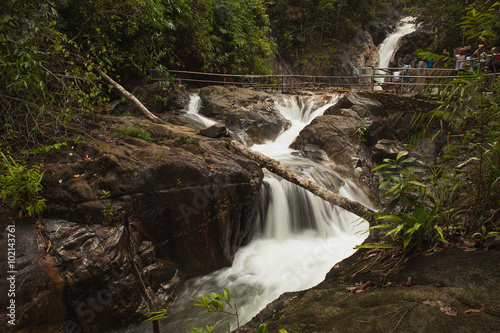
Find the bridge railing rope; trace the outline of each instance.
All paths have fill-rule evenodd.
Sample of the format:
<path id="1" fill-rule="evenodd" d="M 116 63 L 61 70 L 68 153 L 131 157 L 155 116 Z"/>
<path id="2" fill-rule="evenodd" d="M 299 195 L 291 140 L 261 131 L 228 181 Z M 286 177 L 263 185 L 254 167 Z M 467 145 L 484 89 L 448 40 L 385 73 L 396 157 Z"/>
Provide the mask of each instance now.
<path id="1" fill-rule="evenodd" d="M 358 75 L 344 76 L 285 75 L 246 75 L 200 72 L 176 70 L 168 70 L 163 78 L 156 78 L 156 80 L 174 80 L 193 85 L 230 85 L 242 87 L 251 87 L 258 90 L 288 92 L 303 89 L 322 88 L 373 90 L 387 90 L 392 92 L 397 90 L 401 93 L 412 92 L 416 93 L 421 91 L 425 86 L 446 84 L 459 77 L 467 74 L 459 73 L 453 69 L 435 68 L 431 69 L 423 68 L 388 68 L 362 67 Z M 400 71 L 401 82 L 394 82 L 394 73 Z"/>

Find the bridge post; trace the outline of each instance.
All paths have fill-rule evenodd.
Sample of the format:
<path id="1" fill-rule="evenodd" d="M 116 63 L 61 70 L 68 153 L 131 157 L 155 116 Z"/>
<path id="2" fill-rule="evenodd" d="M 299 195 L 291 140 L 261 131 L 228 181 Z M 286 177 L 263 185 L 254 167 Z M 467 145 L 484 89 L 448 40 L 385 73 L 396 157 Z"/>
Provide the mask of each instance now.
<path id="1" fill-rule="evenodd" d="M 375 73 L 375 67 L 373 66 L 370 68 L 372 69 L 371 78 L 371 90 L 373 93 L 374 89 Z"/>

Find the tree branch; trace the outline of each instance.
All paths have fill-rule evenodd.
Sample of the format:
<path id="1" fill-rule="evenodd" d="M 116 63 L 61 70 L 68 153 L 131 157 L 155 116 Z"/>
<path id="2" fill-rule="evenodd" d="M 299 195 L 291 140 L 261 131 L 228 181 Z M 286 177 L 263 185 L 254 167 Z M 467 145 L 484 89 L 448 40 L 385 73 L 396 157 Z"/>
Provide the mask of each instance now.
<path id="1" fill-rule="evenodd" d="M 250 149 L 244 145 L 234 140 L 230 142 L 231 146 L 249 158 L 255 161 L 262 167 L 294 184 L 295 184 L 309 191 L 315 195 L 327 201 L 348 211 L 369 221 L 370 225 L 375 225 L 375 219 L 372 210 L 359 203 L 339 195 L 321 186 L 298 175 L 284 166 L 278 161 Z"/>
<path id="2" fill-rule="evenodd" d="M 125 89 L 115 81 L 112 79 L 99 68 L 94 66 L 94 71 L 102 77 L 105 81 L 113 86 L 118 91 L 120 95 L 129 101 L 140 110 L 141 113 L 147 118 L 153 122 L 158 123 L 164 123 L 163 121 L 152 113 L 132 94 Z"/>

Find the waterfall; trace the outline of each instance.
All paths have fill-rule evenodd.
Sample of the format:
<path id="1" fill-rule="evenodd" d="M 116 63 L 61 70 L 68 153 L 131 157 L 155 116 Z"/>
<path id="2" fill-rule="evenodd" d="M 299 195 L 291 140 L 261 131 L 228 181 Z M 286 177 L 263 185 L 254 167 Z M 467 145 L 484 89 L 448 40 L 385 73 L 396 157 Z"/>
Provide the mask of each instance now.
<path id="1" fill-rule="evenodd" d="M 203 116 L 199 113 L 201 106 L 201 99 L 198 93 L 190 93 L 190 99 L 187 106 L 186 110 L 188 115 L 190 115 L 196 119 L 200 122 L 206 127 L 214 125 L 216 122 Z"/>
<path id="2" fill-rule="evenodd" d="M 388 68 L 390 62 L 393 56 L 394 50 L 396 49 L 399 39 L 404 36 L 411 33 L 416 30 L 415 24 L 413 23 L 414 17 L 405 17 L 400 21 L 397 29 L 392 33 L 380 44 L 379 49 L 379 68 Z M 384 82 L 384 77 L 380 78 L 376 78 L 378 82 Z M 386 73 L 383 71 L 380 71 L 376 74 L 382 75 Z M 382 88 L 377 85 L 375 90 L 381 90 Z"/>
<path id="3" fill-rule="evenodd" d="M 368 223 L 351 213 L 332 205 L 304 190 L 266 171 L 265 174 L 261 207 L 266 207 L 261 217 L 261 232 L 246 246 L 238 249 L 232 266 L 195 279 L 190 280 L 169 311 L 169 318 L 161 321 L 161 328 L 166 332 L 190 332 L 191 328 L 217 324 L 216 332 L 224 332 L 225 322 L 230 322 L 232 330 L 237 326 L 235 319 L 223 314 L 213 313 L 204 315 L 204 310 L 198 307 L 194 307 L 191 298 L 201 298 L 201 293 L 222 292 L 223 287 L 227 287 L 231 292 L 231 298 L 238 308 L 240 325 L 244 324 L 272 301 L 285 292 L 303 290 L 314 286 L 324 280 L 326 274 L 334 265 L 354 252 L 353 246 L 362 243 L 367 234 Z M 338 101 L 339 95 L 318 96 L 284 97 L 275 103 L 275 108 L 291 122 L 291 127 L 279 135 L 274 141 L 259 145 L 254 145 L 252 149 L 279 160 L 292 170 L 333 190 L 337 189 L 352 200 L 367 201 L 352 184 L 348 184 L 325 165 L 303 158 L 295 151 L 289 148 L 290 143 L 296 138 L 302 128 Z M 150 324 L 144 324 L 126 332 L 150 332 Z"/>

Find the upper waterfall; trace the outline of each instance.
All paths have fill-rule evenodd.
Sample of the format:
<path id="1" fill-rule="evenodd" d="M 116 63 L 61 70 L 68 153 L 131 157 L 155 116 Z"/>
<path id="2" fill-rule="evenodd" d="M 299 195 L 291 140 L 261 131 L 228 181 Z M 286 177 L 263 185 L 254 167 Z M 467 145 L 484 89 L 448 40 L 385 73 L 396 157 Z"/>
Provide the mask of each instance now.
<path id="1" fill-rule="evenodd" d="M 394 52 L 398 45 L 400 38 L 406 35 L 411 33 L 417 29 L 414 23 L 413 24 L 414 18 L 412 17 L 404 17 L 398 24 L 397 29 L 392 33 L 388 35 L 384 41 L 380 44 L 379 48 L 379 61 L 378 68 L 388 68 L 392 58 L 393 58 Z M 377 81 L 382 82 L 385 80 L 382 78 L 378 78 Z M 379 90 L 382 88 L 378 85 L 375 89 Z M 382 71 L 377 74 L 385 74 Z"/>

